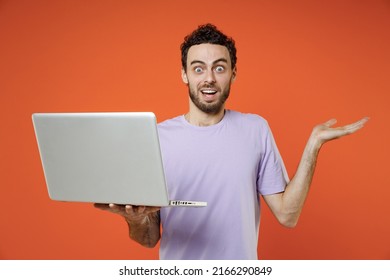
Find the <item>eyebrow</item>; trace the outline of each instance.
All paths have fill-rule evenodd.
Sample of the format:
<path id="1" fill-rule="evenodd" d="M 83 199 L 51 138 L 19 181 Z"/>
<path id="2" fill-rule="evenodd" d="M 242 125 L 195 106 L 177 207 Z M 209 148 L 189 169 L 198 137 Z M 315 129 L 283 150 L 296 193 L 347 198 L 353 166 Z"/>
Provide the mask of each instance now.
<path id="1" fill-rule="evenodd" d="M 213 65 L 218 63 L 221 62 L 225 62 L 226 64 L 228 63 L 227 59 L 223 58 L 221 58 L 216 60 L 212 63 Z M 206 65 L 206 63 L 202 61 L 198 60 L 195 60 L 191 62 L 190 65 L 197 64 L 197 63 L 201 64 Z"/>

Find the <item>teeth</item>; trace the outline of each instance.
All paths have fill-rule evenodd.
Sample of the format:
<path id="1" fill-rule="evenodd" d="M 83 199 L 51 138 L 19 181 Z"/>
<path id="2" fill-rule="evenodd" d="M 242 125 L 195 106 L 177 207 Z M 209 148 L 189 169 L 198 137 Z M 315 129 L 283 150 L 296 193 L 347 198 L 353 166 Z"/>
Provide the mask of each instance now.
<path id="1" fill-rule="evenodd" d="M 214 90 L 202 90 L 202 93 L 209 94 L 214 94 L 217 92 Z"/>

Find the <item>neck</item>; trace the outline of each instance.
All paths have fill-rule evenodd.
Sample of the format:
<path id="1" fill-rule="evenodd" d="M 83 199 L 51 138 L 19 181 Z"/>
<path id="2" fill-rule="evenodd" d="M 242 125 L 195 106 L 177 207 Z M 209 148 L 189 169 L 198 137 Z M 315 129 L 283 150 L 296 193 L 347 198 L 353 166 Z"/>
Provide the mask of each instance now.
<path id="1" fill-rule="evenodd" d="M 197 126 L 210 126 L 218 123 L 223 119 L 225 112 L 224 108 L 222 108 L 219 112 L 211 114 L 212 113 L 207 113 L 203 112 L 196 108 L 196 109 L 191 108 L 191 105 L 188 113 L 184 115 L 185 119 L 191 124 Z"/>

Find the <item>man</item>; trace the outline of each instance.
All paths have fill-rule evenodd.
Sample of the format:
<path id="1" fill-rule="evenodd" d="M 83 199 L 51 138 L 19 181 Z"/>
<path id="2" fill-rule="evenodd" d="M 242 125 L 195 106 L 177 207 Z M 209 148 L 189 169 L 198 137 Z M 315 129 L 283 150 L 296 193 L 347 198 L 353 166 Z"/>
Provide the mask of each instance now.
<path id="1" fill-rule="evenodd" d="M 259 116 L 251 114 L 245 114 L 225 109 L 225 102 L 228 98 L 231 85 L 236 77 L 236 48 L 233 40 L 222 33 L 214 25 L 208 24 L 199 27 L 191 34 L 187 36 L 181 46 L 182 56 L 182 78 L 189 90 L 189 110 L 186 114 L 159 124 L 159 134 L 169 192 L 171 197 L 179 197 L 185 200 L 208 201 L 208 206 L 204 208 L 156 207 L 107 205 L 95 204 L 98 208 L 119 214 L 127 221 L 131 238 L 146 247 L 153 247 L 160 241 L 160 259 L 257 259 L 257 246 L 260 215 L 260 194 L 280 224 L 288 227 L 295 227 L 302 210 L 313 176 L 318 154 L 322 145 L 326 142 L 354 132 L 362 128 L 367 118 L 343 127 L 331 128 L 337 120 L 331 120 L 314 128 L 305 148 L 295 176 L 289 182 L 284 165 L 276 146 L 267 122 Z M 160 235 L 160 223 L 163 227 Z"/>

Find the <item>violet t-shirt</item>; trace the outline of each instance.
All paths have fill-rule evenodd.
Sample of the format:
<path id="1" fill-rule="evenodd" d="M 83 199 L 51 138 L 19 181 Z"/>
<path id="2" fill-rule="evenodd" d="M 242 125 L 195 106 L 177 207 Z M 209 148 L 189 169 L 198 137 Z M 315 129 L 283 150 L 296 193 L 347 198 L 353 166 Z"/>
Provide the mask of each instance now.
<path id="1" fill-rule="evenodd" d="M 284 165 L 266 121 L 258 115 L 241 113 L 234 111 L 226 110 L 224 117 L 218 124 L 202 127 L 191 125 L 181 116 L 163 122 L 158 125 L 163 161 L 170 199 L 201 201 L 206 201 L 209 206 L 203 208 L 181 207 L 166 207 L 161 209 L 162 236 L 160 244 L 160 259 L 257 259 L 257 249 L 260 215 L 260 202 L 259 195 L 268 195 L 284 191 L 288 178 Z"/>

